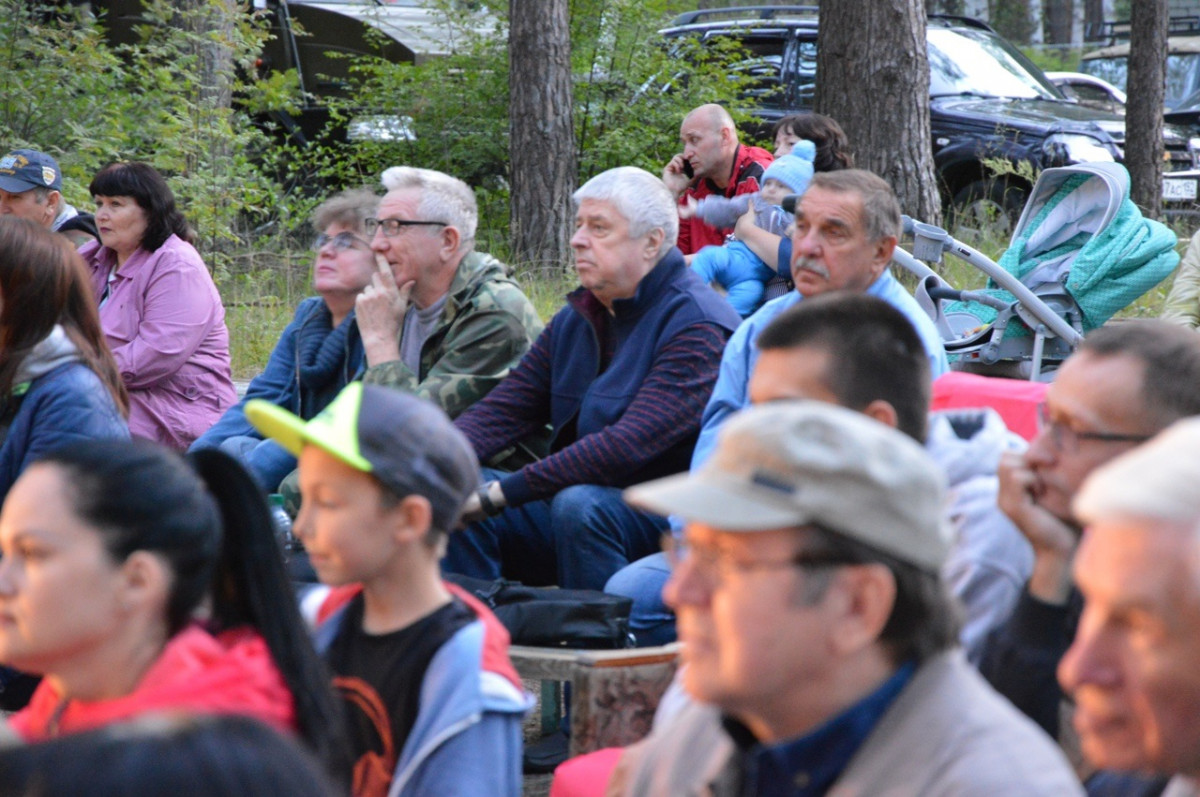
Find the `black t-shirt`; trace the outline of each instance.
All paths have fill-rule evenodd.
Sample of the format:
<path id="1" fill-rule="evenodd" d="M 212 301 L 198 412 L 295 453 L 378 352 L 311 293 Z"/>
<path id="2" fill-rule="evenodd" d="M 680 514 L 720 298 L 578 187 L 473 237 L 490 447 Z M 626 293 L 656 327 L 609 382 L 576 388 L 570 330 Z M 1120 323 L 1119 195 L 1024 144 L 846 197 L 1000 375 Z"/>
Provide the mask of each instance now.
<path id="1" fill-rule="evenodd" d="M 334 675 L 334 684 L 346 707 L 347 726 L 354 759 L 354 794 L 358 797 L 386 796 L 397 760 L 417 717 L 421 686 L 426 669 L 437 650 L 460 629 L 474 620 L 474 614 L 457 598 L 403 629 L 379 635 L 366 634 L 362 629 L 364 603 L 360 593 L 348 606 L 339 632 L 326 653 L 326 659 Z"/>

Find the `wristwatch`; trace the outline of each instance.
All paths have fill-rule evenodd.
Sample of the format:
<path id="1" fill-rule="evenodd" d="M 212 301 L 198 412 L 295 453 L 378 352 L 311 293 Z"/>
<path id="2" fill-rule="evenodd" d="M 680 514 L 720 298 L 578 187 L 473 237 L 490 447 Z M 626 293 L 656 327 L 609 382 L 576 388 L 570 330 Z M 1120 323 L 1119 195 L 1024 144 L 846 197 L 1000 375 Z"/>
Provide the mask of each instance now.
<path id="1" fill-rule="evenodd" d="M 506 500 L 498 480 L 483 483 L 478 490 L 477 495 L 481 510 L 489 517 L 498 514 L 506 505 Z"/>

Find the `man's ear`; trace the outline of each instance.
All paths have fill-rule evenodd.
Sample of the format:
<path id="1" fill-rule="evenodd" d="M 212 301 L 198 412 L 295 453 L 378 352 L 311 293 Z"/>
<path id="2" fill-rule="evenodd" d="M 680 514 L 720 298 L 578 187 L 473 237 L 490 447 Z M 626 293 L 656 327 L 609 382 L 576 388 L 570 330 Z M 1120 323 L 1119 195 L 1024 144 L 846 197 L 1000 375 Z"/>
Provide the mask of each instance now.
<path id="1" fill-rule="evenodd" d="M 877 278 L 889 264 L 897 244 L 897 238 L 894 236 L 885 236 L 876 242 L 872 262 L 872 272 Z"/>
<path id="2" fill-rule="evenodd" d="M 886 566 L 881 564 L 867 564 L 841 568 L 836 577 L 842 582 L 831 587 L 842 592 L 839 616 L 834 619 L 829 635 L 830 643 L 835 651 L 845 656 L 875 644 L 891 616 L 896 597 L 896 585 L 894 576 Z"/>
<path id="3" fill-rule="evenodd" d="M 868 404 L 862 411 L 862 413 L 892 428 L 898 428 L 898 414 L 893 405 L 886 401 L 881 399 L 876 399 Z"/>
<path id="4" fill-rule="evenodd" d="M 447 260 L 451 259 L 458 253 L 461 243 L 461 232 L 455 226 L 449 225 L 442 228 L 440 253 L 443 259 Z"/>
<path id="5" fill-rule="evenodd" d="M 658 261 L 658 253 L 661 247 L 665 237 L 665 233 L 663 229 L 659 228 L 654 228 L 645 237 L 645 252 L 647 257 L 653 262 Z"/>

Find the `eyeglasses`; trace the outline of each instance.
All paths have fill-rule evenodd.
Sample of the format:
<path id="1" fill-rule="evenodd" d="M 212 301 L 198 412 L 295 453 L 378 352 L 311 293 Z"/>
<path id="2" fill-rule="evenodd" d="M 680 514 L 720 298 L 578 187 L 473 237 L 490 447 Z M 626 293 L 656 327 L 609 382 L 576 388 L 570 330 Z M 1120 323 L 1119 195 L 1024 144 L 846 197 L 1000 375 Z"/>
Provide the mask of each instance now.
<path id="1" fill-rule="evenodd" d="M 668 534 L 663 536 L 662 545 L 670 568 L 674 572 L 686 562 L 711 585 L 716 586 L 756 571 L 796 568 L 807 568 L 814 569 L 847 566 L 857 563 L 838 554 L 809 551 L 801 551 L 788 558 L 772 560 L 748 560 L 738 559 L 723 553 L 720 549 L 710 546 L 697 546 Z"/>
<path id="2" fill-rule="evenodd" d="M 1037 405 L 1037 415 L 1040 429 L 1048 434 L 1056 450 L 1066 453 L 1077 453 L 1081 441 L 1116 442 L 1126 442 L 1139 443 L 1147 441 L 1152 435 L 1079 431 L 1051 418 L 1046 405 L 1043 401 Z"/>
<path id="3" fill-rule="evenodd" d="M 342 251 L 351 249 L 358 245 L 367 247 L 371 246 L 368 242 L 348 231 L 344 231 L 332 236 L 327 235 L 323 233 L 318 235 L 314 241 L 312 248 L 318 251 L 330 244 L 338 251 Z"/>
<path id="4" fill-rule="evenodd" d="M 391 218 L 381 219 L 369 218 L 364 220 L 364 228 L 368 235 L 373 236 L 377 229 L 381 229 L 385 237 L 390 238 L 396 237 L 404 228 L 414 226 L 450 226 L 446 223 L 437 221 L 414 220 Z"/>

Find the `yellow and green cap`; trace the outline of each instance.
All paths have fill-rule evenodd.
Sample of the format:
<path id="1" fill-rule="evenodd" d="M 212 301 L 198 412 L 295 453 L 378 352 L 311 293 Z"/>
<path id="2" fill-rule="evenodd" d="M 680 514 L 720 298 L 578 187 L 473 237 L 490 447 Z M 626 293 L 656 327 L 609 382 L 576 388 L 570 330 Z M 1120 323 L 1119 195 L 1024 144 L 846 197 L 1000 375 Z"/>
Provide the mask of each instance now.
<path id="1" fill-rule="evenodd" d="M 353 381 L 323 410 L 308 421 L 268 401 L 257 399 L 246 402 L 245 417 L 262 433 L 298 457 L 305 445 L 314 445 L 353 468 L 373 475 L 386 487 L 399 496 L 418 494 L 425 496 L 433 506 L 434 526 L 446 532 L 456 525 L 463 501 L 479 484 L 478 462 L 469 443 L 440 408 L 425 400 L 398 390 Z"/>

